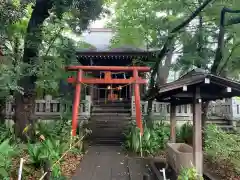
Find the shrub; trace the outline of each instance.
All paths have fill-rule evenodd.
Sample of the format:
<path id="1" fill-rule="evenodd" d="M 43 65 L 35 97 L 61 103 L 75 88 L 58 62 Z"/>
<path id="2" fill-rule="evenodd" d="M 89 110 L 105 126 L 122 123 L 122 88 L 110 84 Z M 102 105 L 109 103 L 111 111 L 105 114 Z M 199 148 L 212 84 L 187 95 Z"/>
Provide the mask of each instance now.
<path id="1" fill-rule="evenodd" d="M 152 127 L 150 128 L 149 128 L 145 125 L 144 130 L 142 138 L 142 152 L 147 155 L 152 155 L 164 149 L 168 140 L 169 140 L 170 130 L 169 125 L 164 124 L 166 123 L 160 122 L 162 123 L 154 123 Z M 132 124 L 129 130 L 126 134 L 125 148 L 133 152 L 139 153 L 141 149 L 140 138 L 140 132 L 139 128 L 137 128 L 135 124 Z"/>
<path id="2" fill-rule="evenodd" d="M 205 152 L 207 153 L 208 157 L 210 157 L 213 162 L 226 161 L 230 163 L 231 164 L 228 165 L 233 164 L 236 169 L 236 170 L 239 174 L 240 154 L 240 138 L 238 134 L 230 134 L 222 130 L 215 125 L 208 125 L 205 132 Z"/>
<path id="3" fill-rule="evenodd" d="M 61 156 L 63 152 L 67 150 L 68 146 L 68 144 L 64 144 L 64 143 L 61 144 L 59 140 L 52 140 L 48 139 L 40 143 L 30 144 L 29 142 L 28 146 L 29 160 L 28 165 L 30 165 L 37 169 L 41 168 L 44 164 L 47 161 L 49 161 L 51 165 L 52 164 L 58 160 Z M 57 164 L 53 167 L 52 172 L 53 176 L 56 177 L 60 177 L 61 171 L 60 173 L 60 168 L 59 164 Z"/>
<path id="4" fill-rule="evenodd" d="M 177 137 L 179 142 L 183 142 L 191 145 L 192 144 L 193 132 L 193 127 L 191 123 L 188 122 L 184 124 L 180 127 L 178 136 Z"/>
<path id="5" fill-rule="evenodd" d="M 12 157 L 14 157 L 19 152 L 17 152 L 15 147 L 10 145 L 9 142 L 10 140 L 8 139 L 4 141 L 0 144 L 0 177 L 1 179 L 5 179 L 9 178 L 9 174 L 11 165 L 12 160 L 11 162 Z"/>
<path id="6" fill-rule="evenodd" d="M 180 172 L 177 180 L 203 180 L 203 177 L 199 177 L 199 175 L 198 175 L 196 170 L 193 166 L 192 168 L 182 168 Z"/>

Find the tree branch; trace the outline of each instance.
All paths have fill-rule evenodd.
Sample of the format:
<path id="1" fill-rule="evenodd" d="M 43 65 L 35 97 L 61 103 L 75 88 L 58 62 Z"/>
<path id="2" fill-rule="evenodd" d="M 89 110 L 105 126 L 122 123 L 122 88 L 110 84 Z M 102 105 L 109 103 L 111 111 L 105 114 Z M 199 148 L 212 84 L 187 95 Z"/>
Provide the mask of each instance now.
<path id="1" fill-rule="evenodd" d="M 54 43 L 59 36 L 59 35 L 63 29 L 65 27 L 61 27 L 57 32 L 53 38 L 52 36 L 52 39 L 50 41 L 49 46 L 45 54 L 45 56 L 47 56 Z"/>
<path id="2" fill-rule="evenodd" d="M 240 10 L 233 10 L 224 7 L 221 11 L 220 20 L 220 28 L 218 38 L 218 43 L 216 51 L 215 58 L 213 64 L 211 68 L 211 73 L 216 74 L 221 61 L 223 57 L 224 38 L 225 32 L 225 14 L 228 12 L 229 13 L 240 13 Z M 235 25 L 236 24 L 240 22 L 236 21 Z M 226 23 L 226 24 L 233 25 L 230 23 Z"/>
<path id="3" fill-rule="evenodd" d="M 219 71 L 219 73 L 220 75 L 223 71 L 225 67 L 226 67 L 232 56 L 237 47 L 239 47 L 240 46 L 240 42 L 237 43 L 233 46 L 229 55 L 224 63 Z"/>
<path id="4" fill-rule="evenodd" d="M 197 17 L 202 10 L 210 3 L 215 0 L 205 0 L 205 2 L 200 6 L 184 21 L 179 25 L 173 29 L 170 33 L 170 34 L 167 39 L 163 47 L 159 53 L 157 57 L 157 60 L 153 68 L 151 69 L 153 70 L 151 76 L 155 77 L 156 76 L 159 65 L 163 58 L 169 50 L 169 46 L 172 42 L 172 41 L 175 37 L 177 32 L 189 24 L 193 19 Z M 150 90 L 153 87 L 154 83 L 155 82 L 151 83 L 151 87 Z M 155 78 L 150 78 L 153 79 Z"/>

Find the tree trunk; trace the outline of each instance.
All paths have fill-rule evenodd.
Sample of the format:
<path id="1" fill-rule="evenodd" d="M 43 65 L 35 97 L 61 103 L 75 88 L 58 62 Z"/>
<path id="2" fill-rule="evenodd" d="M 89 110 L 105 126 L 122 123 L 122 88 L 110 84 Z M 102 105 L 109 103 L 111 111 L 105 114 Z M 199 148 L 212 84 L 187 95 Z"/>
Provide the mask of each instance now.
<path id="1" fill-rule="evenodd" d="M 5 99 L 1 99 L 0 102 L 0 124 L 4 124 L 5 122 L 5 112 L 4 114 L 6 102 Z"/>
<path id="2" fill-rule="evenodd" d="M 174 46 L 172 43 L 169 48 L 170 49 L 168 53 L 167 54 L 164 65 L 160 64 L 158 70 L 157 82 L 155 84 L 159 85 L 158 86 L 157 88 L 166 83 L 167 79 L 169 75 L 170 67 L 171 67 L 172 59 L 174 51 Z M 152 125 L 153 119 L 153 115 L 152 108 L 153 104 L 153 100 L 152 97 L 149 101 L 148 99 L 148 119 L 149 125 Z M 155 83 L 154 82 L 155 77 L 151 77 L 151 83 Z"/>
<path id="3" fill-rule="evenodd" d="M 22 58 L 23 63 L 28 64 L 30 68 L 25 68 L 23 73 L 28 75 L 23 76 L 19 81 L 18 85 L 24 89 L 24 95 L 20 94 L 21 93 L 16 93 L 15 99 L 16 103 L 15 112 L 16 134 L 24 140 L 26 140 L 26 136 L 23 133 L 24 129 L 29 125 L 33 125 L 31 121 L 35 108 L 35 85 L 37 78 L 35 74 L 30 74 L 28 70 L 37 65 L 38 59 L 39 50 L 42 40 L 42 34 L 41 36 L 43 22 L 49 17 L 48 10 L 52 8 L 52 1 L 46 0 L 37 0 L 32 12 L 31 17 L 28 24 L 27 31 L 25 39 L 23 59 Z"/>

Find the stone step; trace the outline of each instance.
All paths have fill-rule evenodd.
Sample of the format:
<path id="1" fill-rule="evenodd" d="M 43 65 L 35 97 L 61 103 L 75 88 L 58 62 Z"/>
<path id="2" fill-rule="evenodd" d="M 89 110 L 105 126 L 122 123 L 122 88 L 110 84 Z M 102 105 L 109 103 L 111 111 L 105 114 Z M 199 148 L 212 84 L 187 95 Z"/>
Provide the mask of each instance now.
<path id="1" fill-rule="evenodd" d="M 108 100 L 103 98 L 103 99 L 94 100 L 91 102 L 96 103 L 123 103 L 128 102 L 126 103 L 131 103 L 131 100 L 124 99 L 120 100 Z"/>
<path id="2" fill-rule="evenodd" d="M 129 108 L 130 109 L 131 108 L 131 104 L 125 103 L 117 103 L 107 104 L 103 103 L 101 104 L 93 104 L 93 107 L 102 107 L 100 108 L 105 107 L 112 107 L 119 108 L 117 107 L 121 108 L 119 107 L 125 108 Z"/>
<path id="3" fill-rule="evenodd" d="M 126 110 L 124 109 L 131 110 L 131 107 L 120 106 L 116 106 L 110 105 L 106 106 L 102 105 L 104 106 L 99 105 L 95 105 L 91 107 L 93 108 L 91 109 L 98 109 L 96 110 L 103 109 L 121 109 Z"/>
<path id="4" fill-rule="evenodd" d="M 95 106 L 92 110 L 92 113 L 107 113 L 105 112 L 109 113 L 107 112 L 114 113 L 129 113 L 132 111 L 130 109 L 120 108 L 101 108 L 103 107 L 99 108 L 95 108 Z"/>
<path id="5" fill-rule="evenodd" d="M 107 112 L 108 113 L 104 112 L 94 112 L 90 114 L 93 116 L 100 116 L 98 117 L 105 116 L 103 117 L 112 116 L 116 116 L 123 117 L 121 116 L 130 117 L 131 113 L 124 113 L 126 112 L 121 113 L 117 113 Z"/>
<path id="6" fill-rule="evenodd" d="M 96 145 L 122 145 L 124 141 L 124 140 L 123 138 L 113 137 L 111 138 L 92 138 L 92 143 Z"/>
<path id="7" fill-rule="evenodd" d="M 91 129 L 92 127 L 92 131 L 93 133 L 98 132 L 102 133 L 100 134 L 113 133 L 121 133 L 124 131 L 122 130 L 128 127 L 126 126 L 121 126 L 121 129 L 120 126 L 110 127 L 112 126 L 106 126 L 103 128 L 99 128 L 93 125 L 94 126 L 90 126 Z"/>
<path id="8" fill-rule="evenodd" d="M 232 125 L 219 125 L 217 126 L 223 130 L 228 131 L 230 131 L 234 129 Z"/>
<path id="9" fill-rule="evenodd" d="M 98 122 L 105 121 L 130 121 L 132 119 L 131 116 L 117 116 L 109 115 L 111 116 L 107 115 L 98 115 L 96 116 L 92 115 L 90 121 L 91 122 L 100 121 Z"/>
<path id="10" fill-rule="evenodd" d="M 106 136 L 100 135 L 101 136 L 94 134 L 88 138 L 92 140 L 99 139 L 110 140 L 114 140 L 123 141 L 125 137 L 122 135 L 120 134 L 116 135 L 118 134 L 114 134 L 110 136 L 111 135 Z"/>
<path id="11" fill-rule="evenodd" d="M 125 129 L 128 127 L 128 124 L 99 124 L 101 123 L 90 126 L 93 128 L 95 128 L 98 129 L 96 128 L 103 129 L 109 128 L 118 129 L 122 129 L 120 130 Z"/>
<path id="12" fill-rule="evenodd" d="M 110 137 L 114 136 L 112 137 L 116 136 L 114 137 L 122 136 L 124 132 L 124 129 L 126 128 L 100 128 L 102 129 L 98 128 L 94 128 L 93 127 L 91 135 L 92 134 L 93 136 L 106 137 Z"/>
<path id="13" fill-rule="evenodd" d="M 215 124 L 224 124 L 229 125 L 230 122 L 227 120 L 209 120 L 205 122 L 208 124 L 212 124 L 210 123 Z"/>
<path id="14" fill-rule="evenodd" d="M 119 121 L 105 120 L 100 121 L 96 120 L 97 121 L 93 121 L 89 124 L 91 124 L 95 126 L 106 126 L 108 125 L 112 127 L 112 126 L 116 127 L 115 126 L 123 127 L 121 126 L 128 126 L 130 123 L 130 121 L 121 120 Z"/>
<path id="15" fill-rule="evenodd" d="M 90 140 L 95 141 L 108 141 L 112 142 L 115 141 L 120 142 L 124 142 L 125 137 L 121 136 L 123 137 L 118 136 L 106 137 L 99 137 L 93 136 L 89 138 Z"/>

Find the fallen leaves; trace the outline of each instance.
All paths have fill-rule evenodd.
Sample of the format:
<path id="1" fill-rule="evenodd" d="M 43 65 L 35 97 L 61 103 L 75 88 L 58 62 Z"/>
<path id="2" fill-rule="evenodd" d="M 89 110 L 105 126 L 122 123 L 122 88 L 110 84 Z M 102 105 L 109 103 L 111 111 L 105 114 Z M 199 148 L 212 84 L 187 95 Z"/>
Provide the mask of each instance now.
<path id="1" fill-rule="evenodd" d="M 71 179 L 72 175 L 76 172 L 76 170 L 78 167 L 82 159 L 83 155 L 76 154 L 70 153 L 69 153 L 63 158 L 63 162 L 61 164 L 61 169 L 63 176 L 68 177 L 66 178 Z"/>
<path id="2" fill-rule="evenodd" d="M 207 158 L 204 158 L 204 164 L 207 168 L 210 174 L 215 175 L 222 179 L 229 180 L 240 180 L 240 175 L 235 172 L 235 169 L 233 165 L 227 160 L 220 160 L 216 162 L 214 160 L 214 163 L 211 159 Z"/>
<path id="3" fill-rule="evenodd" d="M 69 152 L 63 159 L 61 162 L 61 169 L 62 175 L 66 177 L 67 179 L 71 179 L 72 176 L 76 171 L 82 159 L 83 155 L 77 154 L 76 154 Z M 26 176 L 26 172 L 24 173 L 26 167 L 26 163 L 23 170 L 23 179 L 32 180 L 39 180 L 39 179 L 44 173 L 42 170 L 29 167 L 29 171 Z M 14 180 L 17 179 L 17 175 L 20 161 L 20 158 L 14 158 L 12 162 L 12 176 L 10 180 Z M 20 156 L 23 157 L 25 158 L 23 159 L 28 159 L 28 155 L 27 152 L 25 152 Z"/>

